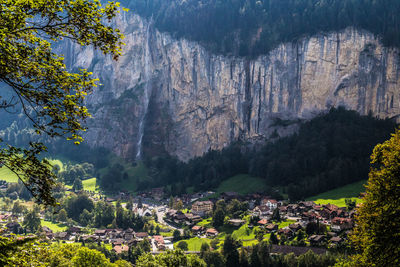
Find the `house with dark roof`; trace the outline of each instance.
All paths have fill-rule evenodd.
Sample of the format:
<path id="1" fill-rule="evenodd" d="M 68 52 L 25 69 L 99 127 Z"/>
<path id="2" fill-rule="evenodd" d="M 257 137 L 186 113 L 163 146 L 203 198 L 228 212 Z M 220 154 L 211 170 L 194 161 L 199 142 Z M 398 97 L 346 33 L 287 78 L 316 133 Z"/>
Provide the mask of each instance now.
<path id="1" fill-rule="evenodd" d="M 344 218 L 336 217 L 331 220 L 331 227 L 332 231 L 339 232 L 346 230 L 352 229 L 354 224 L 352 218 Z"/>
<path id="2" fill-rule="evenodd" d="M 60 233 L 56 233 L 55 236 L 56 239 L 65 240 L 69 240 L 70 236 L 71 235 L 67 232 L 58 232 Z"/>
<path id="3" fill-rule="evenodd" d="M 269 208 L 270 207 L 264 206 L 263 206 L 259 205 L 261 206 L 257 206 L 253 209 L 252 214 L 253 212 L 253 216 L 263 217 L 267 217 L 267 216 L 272 214 Z"/>
<path id="4" fill-rule="evenodd" d="M 331 247 L 334 247 L 339 245 L 343 243 L 344 241 L 344 239 L 338 236 L 334 237 L 332 237 L 329 241 Z"/>
<path id="5" fill-rule="evenodd" d="M 293 231 L 287 227 L 283 228 L 282 228 L 278 230 L 278 234 L 280 235 L 284 235 L 285 237 L 289 239 L 293 237 Z"/>
<path id="6" fill-rule="evenodd" d="M 218 235 L 218 231 L 217 230 L 213 228 L 209 228 L 208 230 L 207 228 L 206 235 L 209 236 L 214 237 Z"/>
<path id="7" fill-rule="evenodd" d="M 144 232 L 138 232 L 135 234 L 136 238 L 141 239 L 147 238 L 148 237 L 148 233 Z"/>
<path id="8" fill-rule="evenodd" d="M 297 231 L 302 229 L 302 226 L 298 223 L 292 223 L 294 224 L 290 224 L 288 227 L 294 232 L 298 232 Z"/>
<path id="9" fill-rule="evenodd" d="M 313 235 L 309 237 L 310 244 L 313 246 L 319 246 L 323 244 L 324 241 L 325 243 L 326 237 L 325 235 Z"/>

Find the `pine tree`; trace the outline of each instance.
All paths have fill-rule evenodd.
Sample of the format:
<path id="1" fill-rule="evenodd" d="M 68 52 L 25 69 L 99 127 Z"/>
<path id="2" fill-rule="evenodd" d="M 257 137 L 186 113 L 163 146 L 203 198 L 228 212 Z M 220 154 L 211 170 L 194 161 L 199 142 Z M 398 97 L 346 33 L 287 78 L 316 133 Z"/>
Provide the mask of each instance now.
<path id="1" fill-rule="evenodd" d="M 235 266 L 239 264 L 239 254 L 237 250 L 239 246 L 238 242 L 229 234 L 228 234 L 225 239 L 224 241 L 223 250 L 223 254 L 225 258 L 227 267 L 228 266 Z"/>

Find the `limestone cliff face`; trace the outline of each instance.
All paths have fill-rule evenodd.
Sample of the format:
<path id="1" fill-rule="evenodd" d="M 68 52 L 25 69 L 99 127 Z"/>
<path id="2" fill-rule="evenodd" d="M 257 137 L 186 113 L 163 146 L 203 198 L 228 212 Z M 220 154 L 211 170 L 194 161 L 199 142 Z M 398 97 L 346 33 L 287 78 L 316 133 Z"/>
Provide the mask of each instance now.
<path id="1" fill-rule="evenodd" d="M 307 119 L 331 107 L 344 106 L 364 114 L 372 113 L 380 117 L 397 117 L 400 113 L 400 59 L 398 50 L 384 47 L 374 35 L 367 32 L 348 29 L 335 33 L 321 34 L 292 43 L 282 44 L 267 55 L 252 60 L 211 54 L 196 43 L 185 40 L 175 40 L 170 35 L 158 32 L 149 22 L 135 15 L 127 15 L 116 22 L 126 35 L 123 56 L 116 63 L 95 51 L 65 44 L 63 50 L 69 60 L 68 66 L 72 68 L 90 68 L 100 79 L 102 84 L 87 101 L 94 118 L 90 122 L 86 139 L 91 145 L 108 147 L 121 156 L 132 158 L 143 152 L 165 151 L 184 160 L 203 153 L 210 149 L 220 149 L 235 140 L 256 140 L 268 138 L 275 130 L 284 131 L 276 123 L 277 118 L 288 120 Z"/>

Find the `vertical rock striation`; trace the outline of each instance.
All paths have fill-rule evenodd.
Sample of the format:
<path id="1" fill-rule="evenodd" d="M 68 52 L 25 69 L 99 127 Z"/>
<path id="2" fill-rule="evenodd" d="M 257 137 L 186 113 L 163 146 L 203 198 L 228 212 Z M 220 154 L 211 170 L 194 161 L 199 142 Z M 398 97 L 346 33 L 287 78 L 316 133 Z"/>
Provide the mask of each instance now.
<path id="1" fill-rule="evenodd" d="M 262 140 L 269 137 L 277 128 L 277 119 L 286 120 L 308 119 L 331 107 L 345 106 L 362 114 L 371 113 L 382 118 L 397 117 L 400 113 L 400 58 L 398 49 L 383 47 L 378 38 L 367 32 L 349 28 L 339 32 L 321 34 L 292 43 L 282 44 L 267 55 L 252 60 L 211 54 L 197 43 L 173 38 L 168 34 L 159 32 L 137 15 L 127 15 L 118 19 L 117 23 L 126 35 L 123 56 L 116 63 L 89 48 L 84 49 L 65 43 L 60 47 L 68 59 L 68 66 L 72 68 L 89 68 L 99 77 L 102 84 L 88 99 L 88 106 L 94 117 L 90 122 L 86 140 L 93 146 L 104 146 L 124 157 L 133 158 L 143 152 L 165 151 L 184 160 L 203 153 L 210 149 L 220 149 L 236 140 Z"/>

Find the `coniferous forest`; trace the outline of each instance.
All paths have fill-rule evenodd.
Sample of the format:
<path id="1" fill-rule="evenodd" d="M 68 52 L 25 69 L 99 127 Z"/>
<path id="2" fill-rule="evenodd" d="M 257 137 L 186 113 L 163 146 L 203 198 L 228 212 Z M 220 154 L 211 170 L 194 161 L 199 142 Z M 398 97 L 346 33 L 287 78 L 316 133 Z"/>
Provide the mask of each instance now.
<path id="1" fill-rule="evenodd" d="M 400 42 L 400 2 L 396 0 L 285 0 L 200 0 L 142 0 L 130 1 L 126 0 L 120 2 L 135 12 L 152 20 L 155 26 L 162 31 L 170 32 L 176 37 L 190 39 L 201 43 L 207 48 L 220 54 L 247 56 L 253 57 L 267 52 L 283 42 L 294 41 L 304 36 L 315 34 L 321 32 L 337 31 L 350 26 L 360 29 L 365 29 L 381 37 L 384 44 L 388 46 L 398 46 Z"/>
<path id="2" fill-rule="evenodd" d="M 238 142 L 220 151 L 210 151 L 201 157 L 195 158 L 186 163 L 180 162 L 176 159 L 168 156 L 155 158 L 146 160 L 146 165 L 153 169 L 153 184 L 142 184 L 142 189 L 162 184 L 164 185 L 173 184 L 174 196 L 183 193 L 186 187 L 194 186 L 196 191 L 215 188 L 225 179 L 238 174 L 247 173 L 257 177 L 262 177 L 270 187 L 286 187 L 290 200 L 298 200 L 354 182 L 368 178 L 370 155 L 375 145 L 389 138 L 396 125 L 393 121 L 377 119 L 371 116 L 361 116 L 354 111 L 348 111 L 340 107 L 339 109 L 331 109 L 328 113 L 302 123 L 297 134 L 268 142 L 257 150 L 253 146 Z"/>

